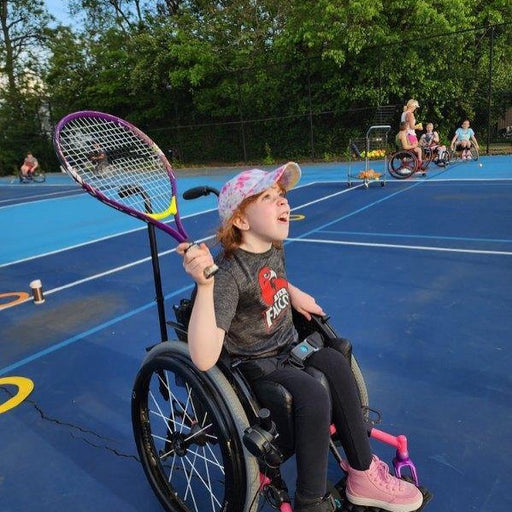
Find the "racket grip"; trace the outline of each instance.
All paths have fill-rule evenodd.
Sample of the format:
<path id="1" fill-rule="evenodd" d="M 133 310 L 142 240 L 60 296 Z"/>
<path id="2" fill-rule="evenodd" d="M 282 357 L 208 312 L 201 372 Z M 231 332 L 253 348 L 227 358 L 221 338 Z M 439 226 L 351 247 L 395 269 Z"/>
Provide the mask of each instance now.
<path id="1" fill-rule="evenodd" d="M 216 264 L 212 264 L 212 265 L 204 269 L 203 273 L 206 279 L 207 278 L 208 279 L 214 276 L 214 275 L 219 269 L 217 265 Z M 194 242 L 190 242 L 190 243 L 186 250 L 185 249 L 185 254 L 191 248 L 195 246 L 198 247 L 198 244 Z"/>
<path id="2" fill-rule="evenodd" d="M 204 271 L 203 272 L 205 277 L 208 279 L 214 276 L 214 275 L 219 269 L 219 267 L 215 264 L 214 264 L 204 269 Z"/>

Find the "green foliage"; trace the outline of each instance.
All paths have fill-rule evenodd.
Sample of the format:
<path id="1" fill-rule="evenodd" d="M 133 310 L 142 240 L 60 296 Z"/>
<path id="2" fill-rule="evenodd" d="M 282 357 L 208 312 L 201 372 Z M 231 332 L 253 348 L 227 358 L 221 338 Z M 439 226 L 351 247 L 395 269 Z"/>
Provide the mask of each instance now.
<path id="1" fill-rule="evenodd" d="M 127 118 L 151 134 L 162 148 L 175 148 L 181 165 L 192 163 L 258 161 L 273 165 L 276 161 L 307 158 L 331 160 L 344 153 L 351 138 L 363 137 L 381 105 L 397 105 L 387 122 L 396 130 L 402 105 L 411 97 L 419 99 L 418 121 L 435 123 L 437 130 L 449 138 L 464 117 L 470 117 L 478 135 L 494 125 L 512 101 L 510 79 L 512 68 L 512 11 L 505 0 L 360 0 L 348 2 L 339 0 L 222 0 L 215 3 L 204 1 L 69 0 L 78 24 L 51 29 L 42 0 L 5 1 L 11 10 L 4 21 L 23 20 L 0 46 L 0 64 L 7 86 L 0 90 L 0 172 L 17 167 L 26 147 L 48 159 L 48 168 L 56 165 L 50 141 L 51 128 L 64 114 L 81 109 L 103 110 Z M 9 50 L 18 35 L 24 35 L 22 53 Z"/>
<path id="2" fill-rule="evenodd" d="M 268 143 L 265 143 L 265 156 L 263 159 L 263 164 L 266 165 L 273 165 L 275 164 L 275 160 L 272 156 L 271 149 Z"/>

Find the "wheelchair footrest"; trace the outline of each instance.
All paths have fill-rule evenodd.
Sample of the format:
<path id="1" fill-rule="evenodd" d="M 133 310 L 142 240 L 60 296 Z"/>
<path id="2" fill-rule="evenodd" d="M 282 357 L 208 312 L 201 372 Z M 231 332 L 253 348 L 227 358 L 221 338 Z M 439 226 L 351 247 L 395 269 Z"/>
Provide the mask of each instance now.
<path id="1" fill-rule="evenodd" d="M 344 477 L 332 487 L 331 492 L 335 500 L 336 506 L 335 512 L 389 512 L 384 509 L 373 507 L 368 507 L 359 505 L 355 505 L 348 501 L 345 493 L 346 481 L 346 477 Z M 424 510 L 426 506 L 431 500 L 433 498 L 433 494 L 428 491 L 425 487 L 419 486 L 418 488 L 423 496 L 423 502 L 420 508 L 414 512 L 419 512 Z M 402 478 L 409 482 L 413 483 L 411 478 L 407 477 Z"/>

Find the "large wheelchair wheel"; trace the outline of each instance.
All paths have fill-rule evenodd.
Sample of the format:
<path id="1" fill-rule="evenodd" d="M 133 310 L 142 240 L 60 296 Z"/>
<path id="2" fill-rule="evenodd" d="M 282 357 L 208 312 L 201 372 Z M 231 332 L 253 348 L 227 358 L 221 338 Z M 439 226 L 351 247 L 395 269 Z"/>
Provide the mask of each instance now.
<path id="1" fill-rule="evenodd" d="M 393 154 L 389 161 L 388 168 L 390 175 L 396 179 L 405 179 L 411 177 L 415 173 L 418 168 L 418 158 L 413 152 L 401 150 Z"/>
<path id="2" fill-rule="evenodd" d="M 470 149 L 469 149 L 471 157 L 472 160 L 474 161 L 478 160 L 479 156 L 479 152 L 477 148 L 473 145 L 471 145 Z"/>
<path id="3" fill-rule="evenodd" d="M 259 485 L 259 471 L 256 459 L 246 451 L 241 440 L 244 429 L 248 426 L 247 417 L 234 391 L 220 370 L 216 366 L 205 373 L 197 370 L 191 360 L 186 343 L 175 341 L 158 344 L 150 351 L 137 374 L 133 389 L 132 402 L 132 422 L 135 440 L 144 471 L 157 497 L 168 512 L 254 512 L 257 508 Z"/>

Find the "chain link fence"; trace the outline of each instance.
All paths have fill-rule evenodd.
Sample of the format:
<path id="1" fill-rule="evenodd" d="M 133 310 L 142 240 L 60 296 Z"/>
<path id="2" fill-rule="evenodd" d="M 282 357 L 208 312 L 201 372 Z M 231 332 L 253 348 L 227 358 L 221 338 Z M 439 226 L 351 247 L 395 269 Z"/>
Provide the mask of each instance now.
<path id="1" fill-rule="evenodd" d="M 316 57 L 259 68 L 220 72 L 185 102 L 182 98 L 175 105 L 175 117 L 169 125 L 148 129 L 151 136 L 179 162 L 185 164 L 245 163 L 254 162 L 272 163 L 286 159 L 331 161 L 345 158 L 349 140 L 363 135 L 371 124 L 390 124 L 394 132 L 398 131 L 402 106 L 412 97 L 419 100 L 421 107 L 417 114 L 418 121 L 433 122 L 446 143 L 464 119 L 469 118 L 483 150 L 490 153 L 493 144 L 500 142 L 507 148 L 511 146 L 503 126 L 507 108 L 512 106 L 510 79 L 512 72 L 512 27 L 506 24 L 476 29 L 437 35 L 392 45 L 368 47 L 358 56 L 340 66 L 330 65 Z M 233 93 L 228 98 L 216 96 L 212 84 L 222 84 Z M 211 104 L 217 104 L 231 115 L 216 116 Z M 197 103 L 211 105 L 204 116 L 197 108 Z M 360 97 L 356 97 L 349 84 L 358 84 L 357 91 Z M 428 66 L 415 66 L 419 59 Z"/>

